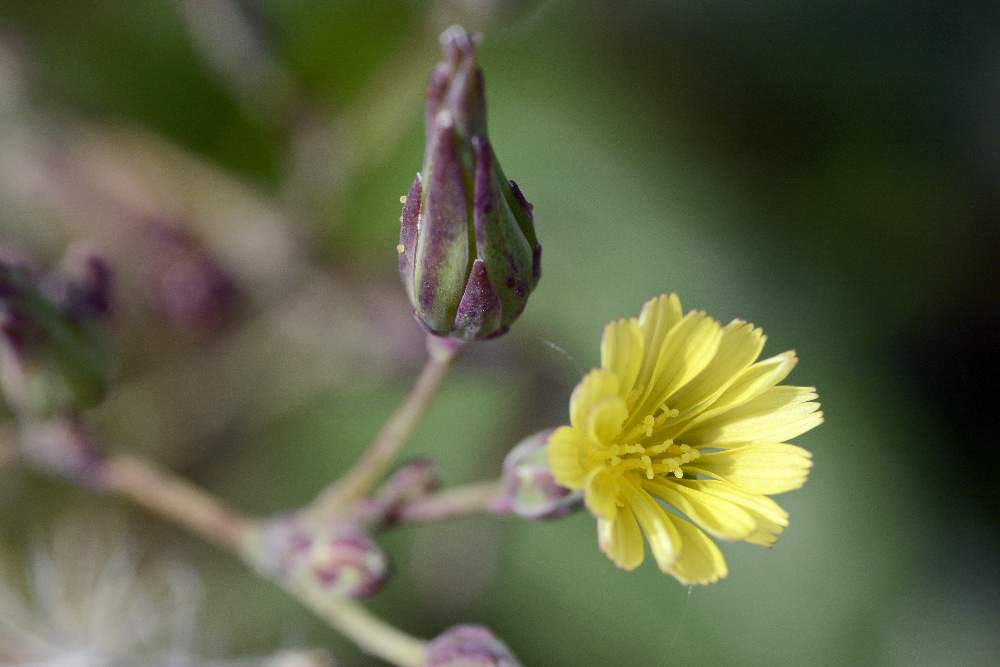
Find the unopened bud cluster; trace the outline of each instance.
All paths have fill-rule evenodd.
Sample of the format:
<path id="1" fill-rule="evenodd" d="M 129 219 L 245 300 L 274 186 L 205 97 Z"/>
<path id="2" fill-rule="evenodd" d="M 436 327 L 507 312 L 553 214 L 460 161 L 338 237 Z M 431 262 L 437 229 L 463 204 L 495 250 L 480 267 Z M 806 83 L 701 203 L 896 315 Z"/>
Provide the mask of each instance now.
<path id="1" fill-rule="evenodd" d="M 476 59 L 476 38 L 455 25 L 441 36 L 444 59 L 433 72 L 427 94 L 425 115 L 426 141 L 423 169 L 403 199 L 399 251 L 399 270 L 417 319 L 430 333 L 469 341 L 491 338 L 505 333 L 523 309 L 540 276 L 540 246 L 535 235 L 532 208 L 515 183 L 505 177 L 487 135 L 483 76 Z"/>

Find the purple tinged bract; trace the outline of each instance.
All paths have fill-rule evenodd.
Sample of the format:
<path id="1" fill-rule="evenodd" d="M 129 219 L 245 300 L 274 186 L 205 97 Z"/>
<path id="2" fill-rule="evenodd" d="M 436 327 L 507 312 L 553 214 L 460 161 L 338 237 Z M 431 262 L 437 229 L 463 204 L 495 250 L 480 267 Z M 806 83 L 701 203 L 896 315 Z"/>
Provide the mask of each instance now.
<path id="1" fill-rule="evenodd" d="M 539 279 L 541 249 L 534 232 L 533 209 L 516 184 L 505 177 L 487 135 L 483 76 L 476 59 L 477 38 L 455 25 L 441 35 L 444 59 L 433 71 L 427 93 L 425 114 L 426 140 L 424 164 L 403 200 L 398 250 L 400 274 L 418 321 L 432 334 L 471 341 L 503 335 L 520 314 Z"/>
<path id="2" fill-rule="evenodd" d="M 509 648 L 486 627 L 472 624 L 465 624 L 452 627 L 430 642 L 427 647 L 424 667 L 521 667 L 521 664 L 515 657 Z"/>
<path id="3" fill-rule="evenodd" d="M 582 495 L 557 484 L 548 463 L 548 439 L 554 430 L 548 428 L 524 439 L 509 452 L 504 461 L 502 474 L 503 495 L 496 509 L 501 512 L 512 513 L 529 520 L 537 520 L 561 517 L 582 507 Z"/>

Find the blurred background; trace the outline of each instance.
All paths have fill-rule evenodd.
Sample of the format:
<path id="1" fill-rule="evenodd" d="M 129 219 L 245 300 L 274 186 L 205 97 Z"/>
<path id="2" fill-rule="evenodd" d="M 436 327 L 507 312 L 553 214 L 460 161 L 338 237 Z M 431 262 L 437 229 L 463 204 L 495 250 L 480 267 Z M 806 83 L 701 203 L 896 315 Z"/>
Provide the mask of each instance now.
<path id="1" fill-rule="evenodd" d="M 996 664 L 1000 651 L 998 452 L 993 434 L 1000 325 L 998 250 L 1000 223 L 1000 6 L 991 2 L 666 3 L 251 0 L 5 1 L 0 6 L 0 241 L 48 266 L 73 242 L 87 241 L 108 254 L 117 273 L 114 333 L 118 351 L 115 391 L 91 416 L 96 431 L 116 449 L 152 455 L 248 512 L 266 514 L 298 507 L 349 465 L 409 386 L 422 359 L 422 334 L 410 315 L 396 272 L 399 202 L 422 160 L 422 92 L 438 54 L 437 33 L 454 22 L 482 31 L 491 138 L 502 163 L 533 204 L 544 255 L 541 285 L 509 336 L 469 349 L 406 454 L 437 458 L 447 484 L 494 477 L 507 449 L 525 435 L 565 420 L 569 392 L 584 371 L 597 363 L 600 329 L 612 318 L 634 315 L 645 299 L 669 290 L 724 321 L 740 316 L 765 328 L 771 354 L 794 348 L 802 359 L 791 382 L 818 386 L 827 423 L 796 441 L 816 454 L 807 487 L 780 499 L 793 522 L 773 550 L 724 544 L 732 574 L 716 586 L 687 590 L 649 564 L 623 575 L 597 550 L 592 519 L 583 513 L 545 524 L 485 517 L 389 532 L 380 540 L 393 557 L 398 576 L 370 606 L 411 633 L 429 637 L 457 622 L 478 621 L 494 628 L 528 665 L 952 665 Z M 342 665 L 376 665 L 272 586 L 246 573 L 236 560 L 135 512 L 131 538 L 193 565 L 204 585 L 190 648 L 204 656 L 262 654 L 299 645 L 330 649 Z M 20 572 L 34 542 L 80 508 L 121 517 L 127 506 L 12 467 L 0 469 L 0 544 Z"/>

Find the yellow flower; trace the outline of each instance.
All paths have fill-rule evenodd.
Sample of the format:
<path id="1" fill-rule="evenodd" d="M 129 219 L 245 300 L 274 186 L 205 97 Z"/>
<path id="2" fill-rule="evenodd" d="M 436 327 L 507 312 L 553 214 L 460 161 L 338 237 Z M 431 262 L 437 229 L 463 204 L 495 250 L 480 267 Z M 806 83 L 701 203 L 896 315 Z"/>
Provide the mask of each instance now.
<path id="1" fill-rule="evenodd" d="M 646 302 L 639 317 L 614 321 L 605 328 L 601 348 L 601 368 L 590 371 L 574 390 L 570 402 L 570 426 L 561 426 L 550 438 L 549 461 L 556 480 L 565 487 L 584 490 L 586 505 L 597 518 L 599 548 L 620 567 L 631 571 L 644 561 L 643 532 L 660 569 L 684 583 L 710 584 L 727 575 L 726 560 L 706 532 L 718 538 L 770 546 L 788 523 L 786 512 L 767 496 L 801 488 L 812 464 L 810 452 L 786 442 L 822 423 L 814 387 L 778 386 L 798 361 L 791 351 L 757 362 L 766 338 L 755 326 L 736 319 L 724 327 L 699 310 L 683 314 L 677 295 L 664 295 Z"/>

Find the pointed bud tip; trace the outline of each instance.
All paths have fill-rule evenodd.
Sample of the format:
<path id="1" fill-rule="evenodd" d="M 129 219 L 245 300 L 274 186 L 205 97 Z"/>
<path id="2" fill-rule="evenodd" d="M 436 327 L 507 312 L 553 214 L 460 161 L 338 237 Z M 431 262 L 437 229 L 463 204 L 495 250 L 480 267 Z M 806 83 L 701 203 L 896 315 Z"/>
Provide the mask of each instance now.
<path id="1" fill-rule="evenodd" d="M 532 208 L 516 185 L 505 178 L 488 139 L 483 78 L 475 58 L 480 37 L 454 25 L 443 32 L 440 38 L 445 57 L 432 71 L 425 109 L 426 146 L 420 186 L 416 197 L 407 196 L 401 218 L 400 241 L 396 248 L 402 280 L 417 320 L 429 334 L 465 341 L 481 341 L 504 335 L 522 312 L 540 276 L 540 251 L 532 220 Z"/>
<path id="2" fill-rule="evenodd" d="M 451 63 L 455 63 L 462 58 L 475 57 L 477 47 L 482 43 L 482 35 L 478 33 L 470 33 L 463 27 L 457 24 L 451 26 L 442 32 L 439 39 L 446 60 Z"/>

